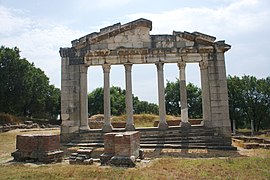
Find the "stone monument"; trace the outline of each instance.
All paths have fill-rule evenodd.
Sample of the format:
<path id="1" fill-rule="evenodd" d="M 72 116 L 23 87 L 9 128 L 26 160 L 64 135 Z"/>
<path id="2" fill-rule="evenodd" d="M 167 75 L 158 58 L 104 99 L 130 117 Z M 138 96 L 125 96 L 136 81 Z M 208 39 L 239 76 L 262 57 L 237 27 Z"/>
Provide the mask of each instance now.
<path id="1" fill-rule="evenodd" d="M 139 19 L 122 25 L 119 23 L 100 29 L 100 32 L 94 32 L 71 42 L 72 47 L 66 48 L 60 48 L 60 54 L 62 59 L 61 86 L 61 115 L 62 119 L 61 134 L 61 138 L 62 142 L 68 142 L 79 133 L 89 130 L 88 121 L 87 74 L 87 70 L 89 66 L 100 66 L 103 68 L 104 82 L 104 119 L 103 132 L 109 132 L 113 130 L 110 118 L 111 114 L 110 95 L 110 70 L 115 65 L 121 65 L 125 68 L 126 96 L 126 112 L 127 116 L 125 129 L 129 131 L 134 129 L 132 95 L 132 67 L 138 64 L 151 64 L 155 65 L 157 69 L 159 117 L 159 123 L 158 128 L 162 131 L 168 129 L 168 125 L 166 121 L 166 117 L 164 85 L 164 73 L 163 68 L 166 63 L 175 64 L 179 69 L 179 74 L 181 94 L 181 112 L 182 122 L 178 126 L 185 127 L 190 127 L 188 120 L 188 112 L 186 88 L 186 77 L 185 68 L 187 63 L 196 63 L 200 67 L 200 71 L 202 91 L 203 126 L 215 129 L 227 142 L 231 142 L 231 127 L 229 116 L 227 84 L 224 53 L 232 47 L 223 41 L 216 41 L 215 37 L 199 32 L 186 32 L 174 31 L 168 35 L 149 35 L 152 28 L 152 22 L 146 19 Z"/>

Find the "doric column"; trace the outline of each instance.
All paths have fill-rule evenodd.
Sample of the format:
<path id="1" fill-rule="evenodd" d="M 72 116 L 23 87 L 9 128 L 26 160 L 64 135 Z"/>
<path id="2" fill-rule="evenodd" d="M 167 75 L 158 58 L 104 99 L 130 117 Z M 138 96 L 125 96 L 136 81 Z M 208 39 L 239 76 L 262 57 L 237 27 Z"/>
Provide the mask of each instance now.
<path id="1" fill-rule="evenodd" d="M 211 119 L 210 102 L 210 91 L 209 86 L 208 69 L 208 64 L 207 60 L 204 60 L 199 63 L 201 76 L 201 80 L 202 96 L 202 102 L 203 120 L 203 125 L 209 127 L 211 127 Z"/>
<path id="2" fill-rule="evenodd" d="M 131 72 L 132 68 L 132 64 L 124 64 L 125 68 L 125 72 L 126 90 L 126 95 L 125 99 L 126 105 L 126 112 L 127 116 L 126 125 L 125 129 L 128 131 L 136 130 L 135 129 L 133 117 L 133 107 L 132 90 L 132 77 Z"/>
<path id="3" fill-rule="evenodd" d="M 110 64 L 103 64 L 102 67 L 103 67 L 104 81 L 104 124 L 102 129 L 104 132 L 108 132 L 112 131 L 111 119 L 111 112 L 110 95 L 110 68 L 111 68 Z"/>
<path id="4" fill-rule="evenodd" d="M 179 72 L 179 76 L 180 94 L 181 113 L 181 121 L 180 126 L 183 127 L 189 127 L 190 125 L 189 121 L 188 120 L 188 108 L 187 99 L 186 82 L 185 71 L 186 63 L 184 62 L 180 62 L 179 64 L 178 62 Z"/>
<path id="5" fill-rule="evenodd" d="M 79 129 L 82 130 L 89 130 L 88 121 L 88 102 L 87 85 L 87 71 L 88 67 L 84 65 L 81 65 L 80 68 L 80 124 Z"/>
<path id="6" fill-rule="evenodd" d="M 159 107 L 159 129 L 163 130 L 168 129 L 168 125 L 166 121 L 166 116 L 165 101 L 165 97 L 164 80 L 164 76 L 163 69 L 164 63 L 156 63 L 157 70 L 158 82 L 158 89 Z"/>

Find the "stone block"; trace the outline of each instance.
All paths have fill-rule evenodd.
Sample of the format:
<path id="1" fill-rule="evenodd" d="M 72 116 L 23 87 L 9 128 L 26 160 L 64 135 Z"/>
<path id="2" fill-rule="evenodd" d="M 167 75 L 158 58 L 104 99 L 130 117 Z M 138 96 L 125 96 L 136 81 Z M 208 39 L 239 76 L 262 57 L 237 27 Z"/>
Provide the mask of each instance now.
<path id="1" fill-rule="evenodd" d="M 17 135 L 16 140 L 16 148 L 17 150 L 11 155 L 13 156 L 15 160 L 25 160 L 30 159 L 44 162 L 45 163 L 62 161 L 63 151 L 58 150 L 60 149 L 60 136 L 58 135 L 33 134 L 27 134 L 25 135 Z"/>
<path id="2" fill-rule="evenodd" d="M 104 153 L 100 155 L 100 161 L 101 165 L 108 165 L 109 163 L 109 162 L 114 155 L 115 154 L 106 154 Z"/>
<path id="3" fill-rule="evenodd" d="M 140 154 L 140 133 L 136 131 L 129 131 L 131 132 L 112 133 L 108 133 L 104 135 L 104 152 L 105 153 L 100 156 L 100 160 L 102 165 L 109 164 L 117 165 L 122 166 L 120 165 L 127 166 L 132 166 L 135 162 L 136 158 L 138 158 Z M 132 160 L 135 159 L 134 161 Z"/>
<path id="4" fill-rule="evenodd" d="M 93 159 L 91 158 L 91 154 L 93 149 L 91 148 L 81 148 L 77 150 L 76 153 L 71 153 L 70 157 L 69 158 L 69 164 L 88 165 L 94 164 L 93 163 Z"/>
<path id="5" fill-rule="evenodd" d="M 186 42 L 184 41 L 178 41 L 180 42 L 175 42 L 175 46 L 178 48 L 182 48 L 186 46 Z"/>
<path id="6" fill-rule="evenodd" d="M 123 167 L 135 167 L 136 165 L 136 158 L 133 156 L 113 156 L 110 161 L 110 163 L 109 161 L 110 165 L 118 166 Z"/>

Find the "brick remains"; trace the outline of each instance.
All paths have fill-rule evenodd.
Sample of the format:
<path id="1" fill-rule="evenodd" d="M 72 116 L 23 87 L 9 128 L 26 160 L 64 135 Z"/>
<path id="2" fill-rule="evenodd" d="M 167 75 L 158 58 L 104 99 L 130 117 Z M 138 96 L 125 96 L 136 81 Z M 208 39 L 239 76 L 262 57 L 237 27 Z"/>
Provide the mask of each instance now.
<path id="1" fill-rule="evenodd" d="M 14 158 L 15 161 L 19 161 L 32 160 L 46 163 L 57 162 L 62 161 L 63 153 L 64 152 L 60 150 L 60 135 L 44 134 L 27 134 L 23 135 L 17 135 L 16 140 L 16 151 L 11 154 Z"/>
<path id="2" fill-rule="evenodd" d="M 85 165 L 89 165 L 93 164 L 93 158 L 91 158 L 91 154 L 93 149 L 91 148 L 82 148 L 78 149 L 75 153 L 71 153 L 71 154 L 69 158 L 69 164 L 76 164 Z"/>
<path id="3" fill-rule="evenodd" d="M 139 157 L 140 153 L 140 132 L 136 131 L 130 131 L 128 132 L 108 133 L 104 135 L 104 152 L 100 157 L 101 165 L 104 165 L 108 164 L 117 166 L 121 166 L 134 167 L 135 165 L 136 159 Z"/>

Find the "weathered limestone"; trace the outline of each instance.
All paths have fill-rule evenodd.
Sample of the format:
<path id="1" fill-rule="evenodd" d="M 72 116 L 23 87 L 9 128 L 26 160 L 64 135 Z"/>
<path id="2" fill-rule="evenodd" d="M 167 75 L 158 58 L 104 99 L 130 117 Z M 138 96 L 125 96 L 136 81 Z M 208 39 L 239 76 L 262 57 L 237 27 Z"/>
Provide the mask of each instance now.
<path id="1" fill-rule="evenodd" d="M 169 35 L 149 35 L 152 28 L 152 22 L 145 19 L 139 19 L 123 25 L 119 23 L 102 29 L 98 32 L 94 32 L 71 42 L 73 47 L 60 49 L 60 54 L 62 58 L 62 70 L 61 74 L 62 78 L 61 91 L 61 115 L 62 119 L 61 134 L 61 141 L 68 141 L 82 131 L 88 130 L 87 120 L 87 83 L 86 78 L 88 66 L 102 66 L 104 73 L 104 111 L 105 121 L 102 129 L 106 132 L 112 131 L 110 119 L 110 86 L 109 77 L 110 67 L 114 65 L 124 65 L 126 78 L 126 109 L 127 117 L 125 129 L 129 131 L 135 129 L 133 119 L 132 88 L 132 83 L 131 70 L 133 65 L 140 64 L 155 64 L 157 68 L 158 84 L 159 110 L 159 129 L 164 130 L 168 128 L 166 120 L 166 113 L 164 93 L 164 78 L 163 69 L 164 63 L 173 63 L 178 64 L 179 68 L 181 100 L 181 111 L 182 121 L 181 126 L 191 126 L 188 123 L 188 110 L 186 90 L 185 67 L 186 63 L 196 63 L 200 64 L 202 91 L 203 121 L 203 126 L 214 128 L 224 140 L 224 144 L 231 144 L 231 126 L 229 118 L 228 100 L 224 54 L 231 47 L 223 41 L 215 41 L 217 38 L 198 32 L 181 32 L 175 31 Z"/>
<path id="2" fill-rule="evenodd" d="M 191 126 L 188 120 L 188 109 L 187 98 L 186 83 L 185 70 L 186 64 L 185 62 L 181 62 L 179 63 L 178 64 L 179 70 L 179 74 L 180 78 L 179 79 L 180 91 L 180 95 L 181 113 L 181 121 L 180 126 L 183 127 L 189 127 Z"/>
<path id="3" fill-rule="evenodd" d="M 134 122 L 133 117 L 133 106 L 132 89 L 132 78 L 131 74 L 132 64 L 124 64 L 125 69 L 126 85 L 126 100 L 125 98 L 126 104 L 126 110 L 127 116 L 126 125 L 125 129 L 129 131 L 131 131 L 135 130 Z"/>
<path id="4" fill-rule="evenodd" d="M 168 125 L 166 121 L 166 115 L 165 98 L 165 93 L 164 82 L 164 78 L 163 67 L 164 63 L 156 63 L 157 70 L 158 82 L 158 96 L 159 102 L 159 126 L 158 124 L 159 129 L 164 130 L 168 128 Z"/>
<path id="5" fill-rule="evenodd" d="M 80 116 L 81 114 L 80 120 L 80 124 L 79 129 L 82 130 L 89 130 L 88 121 L 88 100 L 87 83 L 87 67 L 83 65 L 81 65 L 80 68 L 80 102 Z"/>
<path id="6" fill-rule="evenodd" d="M 201 81 L 202 97 L 202 101 L 203 119 L 203 124 L 208 127 L 211 127 L 211 120 L 210 95 L 208 74 L 208 63 L 206 59 L 204 57 L 203 60 L 199 63 L 201 75 Z"/>
<path id="7" fill-rule="evenodd" d="M 110 64 L 105 64 L 101 67 L 103 67 L 104 79 L 104 125 L 102 129 L 104 132 L 108 132 L 112 131 L 111 118 L 111 112 L 110 95 L 110 68 L 111 68 Z"/>

